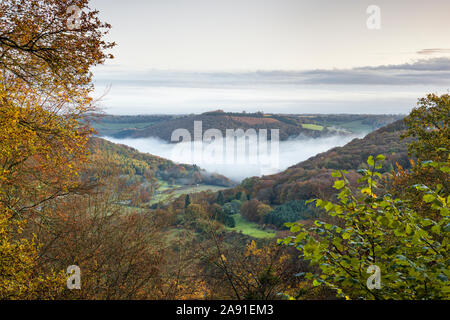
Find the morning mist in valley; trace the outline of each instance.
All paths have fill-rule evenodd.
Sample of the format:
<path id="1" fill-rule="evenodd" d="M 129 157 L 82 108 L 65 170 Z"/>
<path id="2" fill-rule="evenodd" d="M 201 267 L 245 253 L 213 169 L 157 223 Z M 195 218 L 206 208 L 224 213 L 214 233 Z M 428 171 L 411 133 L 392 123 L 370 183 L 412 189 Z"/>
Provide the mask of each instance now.
<path id="1" fill-rule="evenodd" d="M 279 142 L 279 155 L 277 160 L 274 156 L 265 162 L 256 160 L 250 163 L 248 154 L 245 162 L 236 159 L 231 163 L 218 163 L 217 156 L 213 156 L 206 151 L 205 144 L 203 156 L 199 159 L 195 159 L 193 152 L 189 153 L 190 142 L 182 142 L 177 144 L 169 143 L 154 137 L 134 139 L 130 138 L 120 139 L 109 137 L 103 137 L 114 143 L 123 144 L 134 148 L 141 152 L 153 154 L 173 161 L 178 163 L 195 164 L 208 171 L 221 174 L 236 182 L 240 182 L 247 177 L 258 176 L 273 174 L 280 172 L 291 166 L 303 161 L 313 156 L 326 151 L 332 148 L 342 146 L 354 139 L 364 137 L 366 133 L 361 133 L 350 135 L 337 135 L 317 138 L 303 137 L 292 138 L 288 140 Z M 224 159 L 231 155 L 225 153 L 230 151 L 224 149 L 223 153 Z M 180 147 L 181 151 L 175 150 Z M 276 163 L 278 159 L 278 166 Z M 184 150 L 188 152 L 182 152 Z"/>

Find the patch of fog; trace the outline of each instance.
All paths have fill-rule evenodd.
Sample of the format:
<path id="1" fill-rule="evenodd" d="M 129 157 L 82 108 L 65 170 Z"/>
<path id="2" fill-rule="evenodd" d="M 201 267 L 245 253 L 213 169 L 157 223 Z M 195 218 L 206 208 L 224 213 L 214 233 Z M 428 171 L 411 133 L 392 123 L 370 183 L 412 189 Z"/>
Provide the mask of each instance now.
<path id="1" fill-rule="evenodd" d="M 134 148 L 141 152 L 159 156 L 173 161 L 178 163 L 195 164 L 204 169 L 210 172 L 215 172 L 223 175 L 234 181 L 239 182 L 248 177 L 266 175 L 281 172 L 289 167 L 305 160 L 320 153 L 335 147 L 342 146 L 349 142 L 355 138 L 361 138 L 366 134 L 360 134 L 356 135 L 337 135 L 328 137 L 312 138 L 300 137 L 279 142 L 278 148 L 270 148 L 271 142 L 268 142 L 269 156 L 263 161 L 262 155 L 252 157 L 248 151 L 245 156 L 238 159 L 238 146 L 234 151 L 235 155 L 231 162 L 226 153 L 226 148 L 221 149 L 222 153 L 219 160 L 217 153 L 211 152 L 210 144 L 203 142 L 202 149 L 194 149 L 193 143 L 185 142 L 174 144 L 169 143 L 154 137 L 134 139 L 129 138 L 119 139 L 108 137 L 102 137 L 114 143 L 123 144 Z M 271 149 L 276 152 L 270 153 Z M 248 142 L 246 147 L 249 148 Z"/>

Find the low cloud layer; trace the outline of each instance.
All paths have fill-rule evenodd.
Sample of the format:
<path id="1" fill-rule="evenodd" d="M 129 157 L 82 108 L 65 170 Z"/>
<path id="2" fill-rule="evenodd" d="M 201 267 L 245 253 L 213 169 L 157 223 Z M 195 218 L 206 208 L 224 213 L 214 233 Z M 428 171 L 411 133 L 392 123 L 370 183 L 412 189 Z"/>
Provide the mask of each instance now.
<path id="1" fill-rule="evenodd" d="M 450 54 L 450 49 L 442 48 L 432 48 L 430 49 L 424 49 L 417 51 L 417 54 L 424 55 L 444 54 Z"/>
<path id="2" fill-rule="evenodd" d="M 348 69 L 322 69 L 299 71 L 266 71 L 244 72 L 205 72 L 161 71 L 155 70 L 149 71 L 129 72 L 112 68 L 106 69 L 96 73 L 96 82 L 101 83 L 108 83 L 132 86 L 179 87 L 236 87 L 262 85 L 278 86 L 283 85 L 299 85 L 322 84 L 351 85 L 423 85 L 434 84 L 449 85 L 450 79 L 450 58 L 440 57 L 441 58 L 423 59 L 410 63 L 394 65 L 385 65 L 373 67 L 363 67 Z M 446 51 L 450 49 L 425 49 L 420 51 L 423 54 Z"/>
<path id="3" fill-rule="evenodd" d="M 266 175 L 280 172 L 291 166 L 307 159 L 319 153 L 324 152 L 336 146 L 342 146 L 357 137 L 361 138 L 363 135 L 357 136 L 336 136 L 320 138 L 315 139 L 311 138 L 296 139 L 279 142 L 279 152 L 276 154 L 271 154 L 269 160 L 254 161 L 252 163 L 251 157 L 247 156 L 244 161 L 236 159 L 231 163 L 218 163 L 217 158 L 212 157 L 209 153 L 205 152 L 202 157 L 198 157 L 198 154 L 193 154 L 189 152 L 179 152 L 179 148 L 185 148 L 186 145 L 182 146 L 174 144 L 170 144 L 156 138 L 134 139 L 118 139 L 106 137 L 109 141 L 130 146 L 142 152 L 148 153 L 166 158 L 178 163 L 183 163 L 196 164 L 210 172 L 215 172 L 226 176 L 234 181 L 239 182 L 246 177 Z M 278 155 L 277 160 L 273 157 Z"/>
<path id="4" fill-rule="evenodd" d="M 108 114 L 153 114 L 157 113 L 174 114 L 199 113 L 219 109 L 236 112 L 245 111 L 260 111 L 280 113 L 335 113 L 406 114 L 415 106 L 417 99 L 429 93 L 444 94 L 450 89 L 450 58 L 442 58 L 425 59 L 403 64 L 347 69 L 323 69 L 299 71 L 212 72 L 202 72 L 143 70 L 135 71 L 109 66 L 95 72 L 97 97 L 102 97 L 100 104 Z"/>

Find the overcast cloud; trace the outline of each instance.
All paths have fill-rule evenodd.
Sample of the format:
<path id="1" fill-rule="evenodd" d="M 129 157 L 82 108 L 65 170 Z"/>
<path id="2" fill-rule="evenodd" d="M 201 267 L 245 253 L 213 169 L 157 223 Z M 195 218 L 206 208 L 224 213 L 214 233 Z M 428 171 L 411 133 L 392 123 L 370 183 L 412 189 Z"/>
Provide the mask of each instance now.
<path id="1" fill-rule="evenodd" d="M 308 84 L 369 85 L 377 84 L 382 85 L 422 85 L 433 84 L 450 86 L 450 58 L 442 58 L 424 59 L 415 62 L 396 65 L 386 65 L 374 67 L 362 67 L 350 69 L 322 69 L 302 71 L 277 71 L 233 72 L 211 72 L 163 71 L 157 70 L 128 72 L 120 69 L 106 68 L 96 73 L 97 84 L 111 84 L 135 86 L 193 87 L 229 87 L 263 85 L 303 85 Z"/>
<path id="2" fill-rule="evenodd" d="M 417 99 L 431 92 L 440 94 L 448 92 L 450 88 L 450 58 L 441 58 L 423 59 L 409 63 L 371 67 L 361 67 L 349 69 L 322 69 L 298 71 L 213 72 L 168 71 L 154 70 L 124 70 L 119 67 L 108 66 L 97 70 L 95 74 L 98 97 L 106 93 L 100 103 L 106 112 L 114 114 L 191 113 L 210 111 L 220 108 L 229 111 L 256 111 L 292 113 L 407 113 L 415 106 Z"/>

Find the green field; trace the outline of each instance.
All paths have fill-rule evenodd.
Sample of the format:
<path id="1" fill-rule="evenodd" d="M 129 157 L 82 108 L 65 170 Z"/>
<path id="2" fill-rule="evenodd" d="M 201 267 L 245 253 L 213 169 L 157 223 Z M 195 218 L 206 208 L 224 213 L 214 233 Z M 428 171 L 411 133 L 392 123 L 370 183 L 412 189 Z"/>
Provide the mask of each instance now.
<path id="1" fill-rule="evenodd" d="M 158 183 L 159 187 L 158 187 L 157 191 L 162 193 L 168 190 L 180 188 L 182 186 L 180 185 L 168 185 L 170 184 L 166 181 L 159 179 L 158 178 Z"/>
<path id="2" fill-rule="evenodd" d="M 323 126 L 314 124 L 302 124 L 302 127 L 305 129 L 320 131 L 321 131 L 325 128 Z"/>
<path id="3" fill-rule="evenodd" d="M 264 239 L 271 238 L 275 237 L 276 233 L 270 231 L 264 230 L 257 224 L 253 222 L 248 221 L 241 216 L 241 214 L 236 214 L 231 216 L 235 219 L 235 227 L 233 228 L 227 228 L 227 230 L 231 231 L 242 232 L 242 234 L 250 236 L 256 238 Z"/>
<path id="4" fill-rule="evenodd" d="M 102 135 L 109 135 L 114 134 L 120 131 L 130 129 L 143 129 L 155 123 L 156 122 L 149 122 L 127 123 L 108 123 L 98 122 L 93 124 L 93 127 Z"/>
<path id="5" fill-rule="evenodd" d="M 370 132 L 374 129 L 373 128 L 371 125 L 365 124 L 360 120 L 355 120 L 357 121 L 343 122 L 337 123 L 337 125 L 341 127 L 349 130 L 352 132 Z"/>
<path id="6" fill-rule="evenodd" d="M 189 194 L 206 191 L 217 192 L 221 190 L 227 189 L 228 187 L 212 185 L 185 186 L 176 185 L 172 186 L 168 185 L 167 182 L 160 180 L 160 186 L 157 191 L 160 193 L 154 195 L 152 201 L 149 203 L 152 204 L 157 203 L 163 201 L 167 201 L 171 198 L 176 198 L 182 195 Z"/>

